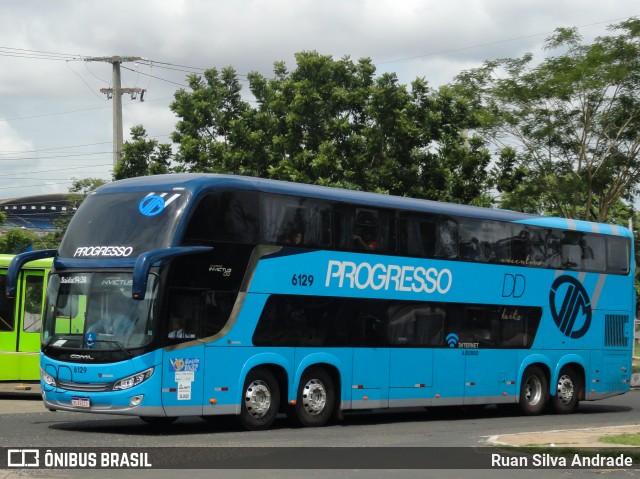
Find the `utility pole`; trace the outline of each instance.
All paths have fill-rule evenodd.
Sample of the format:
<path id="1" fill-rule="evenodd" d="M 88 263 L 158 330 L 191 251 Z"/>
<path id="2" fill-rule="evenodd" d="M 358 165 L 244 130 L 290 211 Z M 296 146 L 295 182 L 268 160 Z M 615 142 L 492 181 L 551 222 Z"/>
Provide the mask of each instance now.
<path id="1" fill-rule="evenodd" d="M 113 167 L 115 172 L 116 166 L 122 155 L 123 137 L 122 114 L 122 102 L 121 95 L 125 93 L 129 93 L 134 100 L 140 93 L 140 101 L 143 101 L 145 90 L 140 88 L 121 88 L 121 81 L 120 65 L 124 62 L 134 62 L 144 59 L 140 57 L 130 57 L 112 56 L 110 57 L 98 57 L 86 58 L 85 61 L 99 61 L 111 63 L 113 67 L 112 78 L 112 88 L 104 88 L 100 89 L 101 93 L 106 94 L 108 99 L 113 99 Z"/>

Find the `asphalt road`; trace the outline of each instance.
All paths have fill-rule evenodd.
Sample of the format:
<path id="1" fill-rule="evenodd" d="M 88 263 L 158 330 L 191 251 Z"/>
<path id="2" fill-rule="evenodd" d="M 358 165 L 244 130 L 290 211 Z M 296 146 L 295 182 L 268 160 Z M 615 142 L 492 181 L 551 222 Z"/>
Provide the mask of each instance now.
<path id="1" fill-rule="evenodd" d="M 182 418 L 167 428 L 154 428 L 133 417 L 46 411 L 38 399 L 0 398 L 0 446 L 17 448 L 62 446 L 69 447 L 233 447 L 238 448 L 299 447 L 476 447 L 485 445 L 488 438 L 495 435 L 526 432 L 636 424 L 640 424 L 640 391 L 634 390 L 629 394 L 595 402 L 583 402 L 576 414 L 526 417 L 494 407 L 481 409 L 441 408 L 394 411 L 347 415 L 344 421 L 317 429 L 291 428 L 284 418 L 279 419 L 272 430 L 261 432 L 245 432 L 233 418 L 221 418 L 213 422 L 206 422 L 198 418 Z M 531 471 L 504 470 L 475 471 L 463 470 L 434 472 L 410 470 L 386 471 L 368 471 L 366 477 L 516 477 L 531 477 Z M 0 471 L 0 479 L 12 477 L 116 477 L 117 470 Z M 301 472 L 305 477 L 364 477 L 363 470 L 335 471 L 311 469 Z M 262 477 L 300 477 L 301 471 L 272 470 L 260 473 Z M 176 471 L 135 471 L 135 477 L 175 477 Z M 247 470 L 217 470 L 213 477 L 251 477 Z M 566 471 L 536 470 L 536 477 L 559 477 L 568 475 Z M 188 470 L 190 477 L 212 477 L 212 471 Z M 608 472 L 608 477 L 628 477 L 629 471 Z M 588 471 L 572 471 L 570 477 L 587 477 Z"/>

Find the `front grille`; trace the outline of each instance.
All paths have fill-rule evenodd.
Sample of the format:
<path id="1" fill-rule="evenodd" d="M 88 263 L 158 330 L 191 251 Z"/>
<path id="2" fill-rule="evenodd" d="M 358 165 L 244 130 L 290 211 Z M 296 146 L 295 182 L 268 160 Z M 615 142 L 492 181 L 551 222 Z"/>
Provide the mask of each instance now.
<path id="1" fill-rule="evenodd" d="M 112 383 L 79 383 L 75 382 L 63 381 L 57 380 L 57 386 L 62 389 L 73 391 L 88 392 L 98 392 L 109 391 L 112 387 Z"/>

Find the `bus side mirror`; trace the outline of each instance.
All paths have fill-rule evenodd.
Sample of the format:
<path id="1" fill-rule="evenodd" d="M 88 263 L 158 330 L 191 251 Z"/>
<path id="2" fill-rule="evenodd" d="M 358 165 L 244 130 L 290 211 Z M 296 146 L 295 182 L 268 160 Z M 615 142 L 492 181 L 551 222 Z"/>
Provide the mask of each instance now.
<path id="1" fill-rule="evenodd" d="M 9 266 L 7 274 L 6 293 L 6 298 L 15 298 L 17 287 L 17 282 L 20 271 L 25 264 L 31 261 L 56 256 L 58 250 L 52 249 L 42 250 L 27 252 L 17 255 L 13 258 Z"/>
<path id="2" fill-rule="evenodd" d="M 136 300 L 142 300 L 145 298 L 149 272 L 153 264 L 164 261 L 179 256 L 209 252 L 213 250 L 213 247 L 195 246 L 191 247 L 171 247 L 152 250 L 144 252 L 137 257 L 134 267 L 133 275 L 132 298 Z"/>

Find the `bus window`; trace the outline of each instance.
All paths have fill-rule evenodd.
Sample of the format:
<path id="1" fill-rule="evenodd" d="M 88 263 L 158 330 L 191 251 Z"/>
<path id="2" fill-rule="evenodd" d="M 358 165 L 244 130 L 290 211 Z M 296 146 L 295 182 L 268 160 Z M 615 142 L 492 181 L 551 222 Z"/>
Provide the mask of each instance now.
<path id="1" fill-rule="evenodd" d="M 0 294 L 0 331 L 14 331 L 14 301 L 7 298 L 4 294 Z M 0 277 L 0 292 L 4 292 L 6 288 L 6 275 L 2 274 Z"/>
<path id="2" fill-rule="evenodd" d="M 606 252 L 605 239 L 602 235 L 588 234 L 583 234 L 579 241 L 579 244 L 581 249 L 581 253 L 583 268 L 588 271 L 604 271 L 606 266 Z"/>
<path id="3" fill-rule="evenodd" d="M 172 288 L 170 292 L 169 314 L 166 319 L 166 337 L 172 342 L 211 337 L 219 333 L 228 321 L 237 293 L 198 289 L 186 289 Z"/>
<path id="4" fill-rule="evenodd" d="M 329 203 L 313 199 L 279 195 L 281 196 L 264 194 L 261 198 L 261 233 L 262 241 L 266 243 L 297 246 L 328 247 L 331 243 L 331 207 Z"/>
<path id="5" fill-rule="evenodd" d="M 435 246 L 434 257 L 438 258 L 451 259 L 458 257 L 458 241 L 459 229 L 457 223 L 450 219 L 443 219 L 437 223 L 435 234 Z"/>
<path id="6" fill-rule="evenodd" d="M 440 346 L 443 342 L 444 323 L 446 315 L 446 310 L 442 305 L 413 302 L 392 302 L 388 310 L 389 321 L 388 328 L 388 336 L 390 345 L 407 346 Z"/>
<path id="7" fill-rule="evenodd" d="M 341 316 L 337 321 L 346 321 L 348 325 L 349 345 L 353 346 L 368 347 L 378 347 L 387 345 L 387 326 L 388 320 L 386 312 L 386 301 L 376 300 L 364 300 L 358 299 L 346 298 L 343 301 L 344 307 L 341 311 Z"/>
<path id="8" fill-rule="evenodd" d="M 400 230 L 399 236 L 400 242 L 400 253 L 405 255 L 432 258 L 436 257 L 436 245 L 438 245 L 438 254 L 445 257 L 449 254 L 456 255 L 457 247 L 451 244 L 453 240 L 457 241 L 457 236 L 455 223 L 446 228 L 440 229 L 438 224 L 449 221 L 447 219 L 431 215 L 403 214 L 399 220 Z M 439 237 L 439 232 L 443 232 L 447 229 L 454 231 L 453 238 L 444 237 L 446 238 Z"/>
<path id="9" fill-rule="evenodd" d="M 334 298 L 280 295 L 272 295 L 267 302 L 255 331 L 253 339 L 253 343 L 258 346 L 276 345 L 301 346 L 324 346 L 333 345 L 334 340 L 329 333 L 334 315 L 332 311 L 336 303 Z"/>
<path id="10" fill-rule="evenodd" d="M 202 199 L 195 212 L 189 221 L 183 242 L 187 244 L 200 244 L 215 241 L 226 241 L 245 244 L 253 244 L 257 242 L 258 225 L 257 210 L 258 198 L 257 193 L 241 191 L 220 191 L 211 194 Z"/>
<path id="11" fill-rule="evenodd" d="M 364 208 L 357 208 L 352 205 L 344 204 L 338 204 L 335 209 L 336 243 L 337 248 L 352 251 L 361 251 L 391 253 L 395 252 L 395 217 L 391 212 L 382 209 Z"/>
<path id="12" fill-rule="evenodd" d="M 530 348 L 536 335 L 542 313 L 541 308 L 525 307 L 500 307 L 496 310 L 501 327 L 501 339 L 500 346 L 507 348 Z"/>
<path id="13" fill-rule="evenodd" d="M 42 309 L 44 276 L 26 275 L 24 312 L 23 329 L 26 332 L 40 332 L 42 325 Z"/>
<path id="14" fill-rule="evenodd" d="M 607 237 L 607 272 L 615 274 L 627 274 L 629 270 L 630 257 L 629 252 L 629 240 L 621 237 Z"/>

